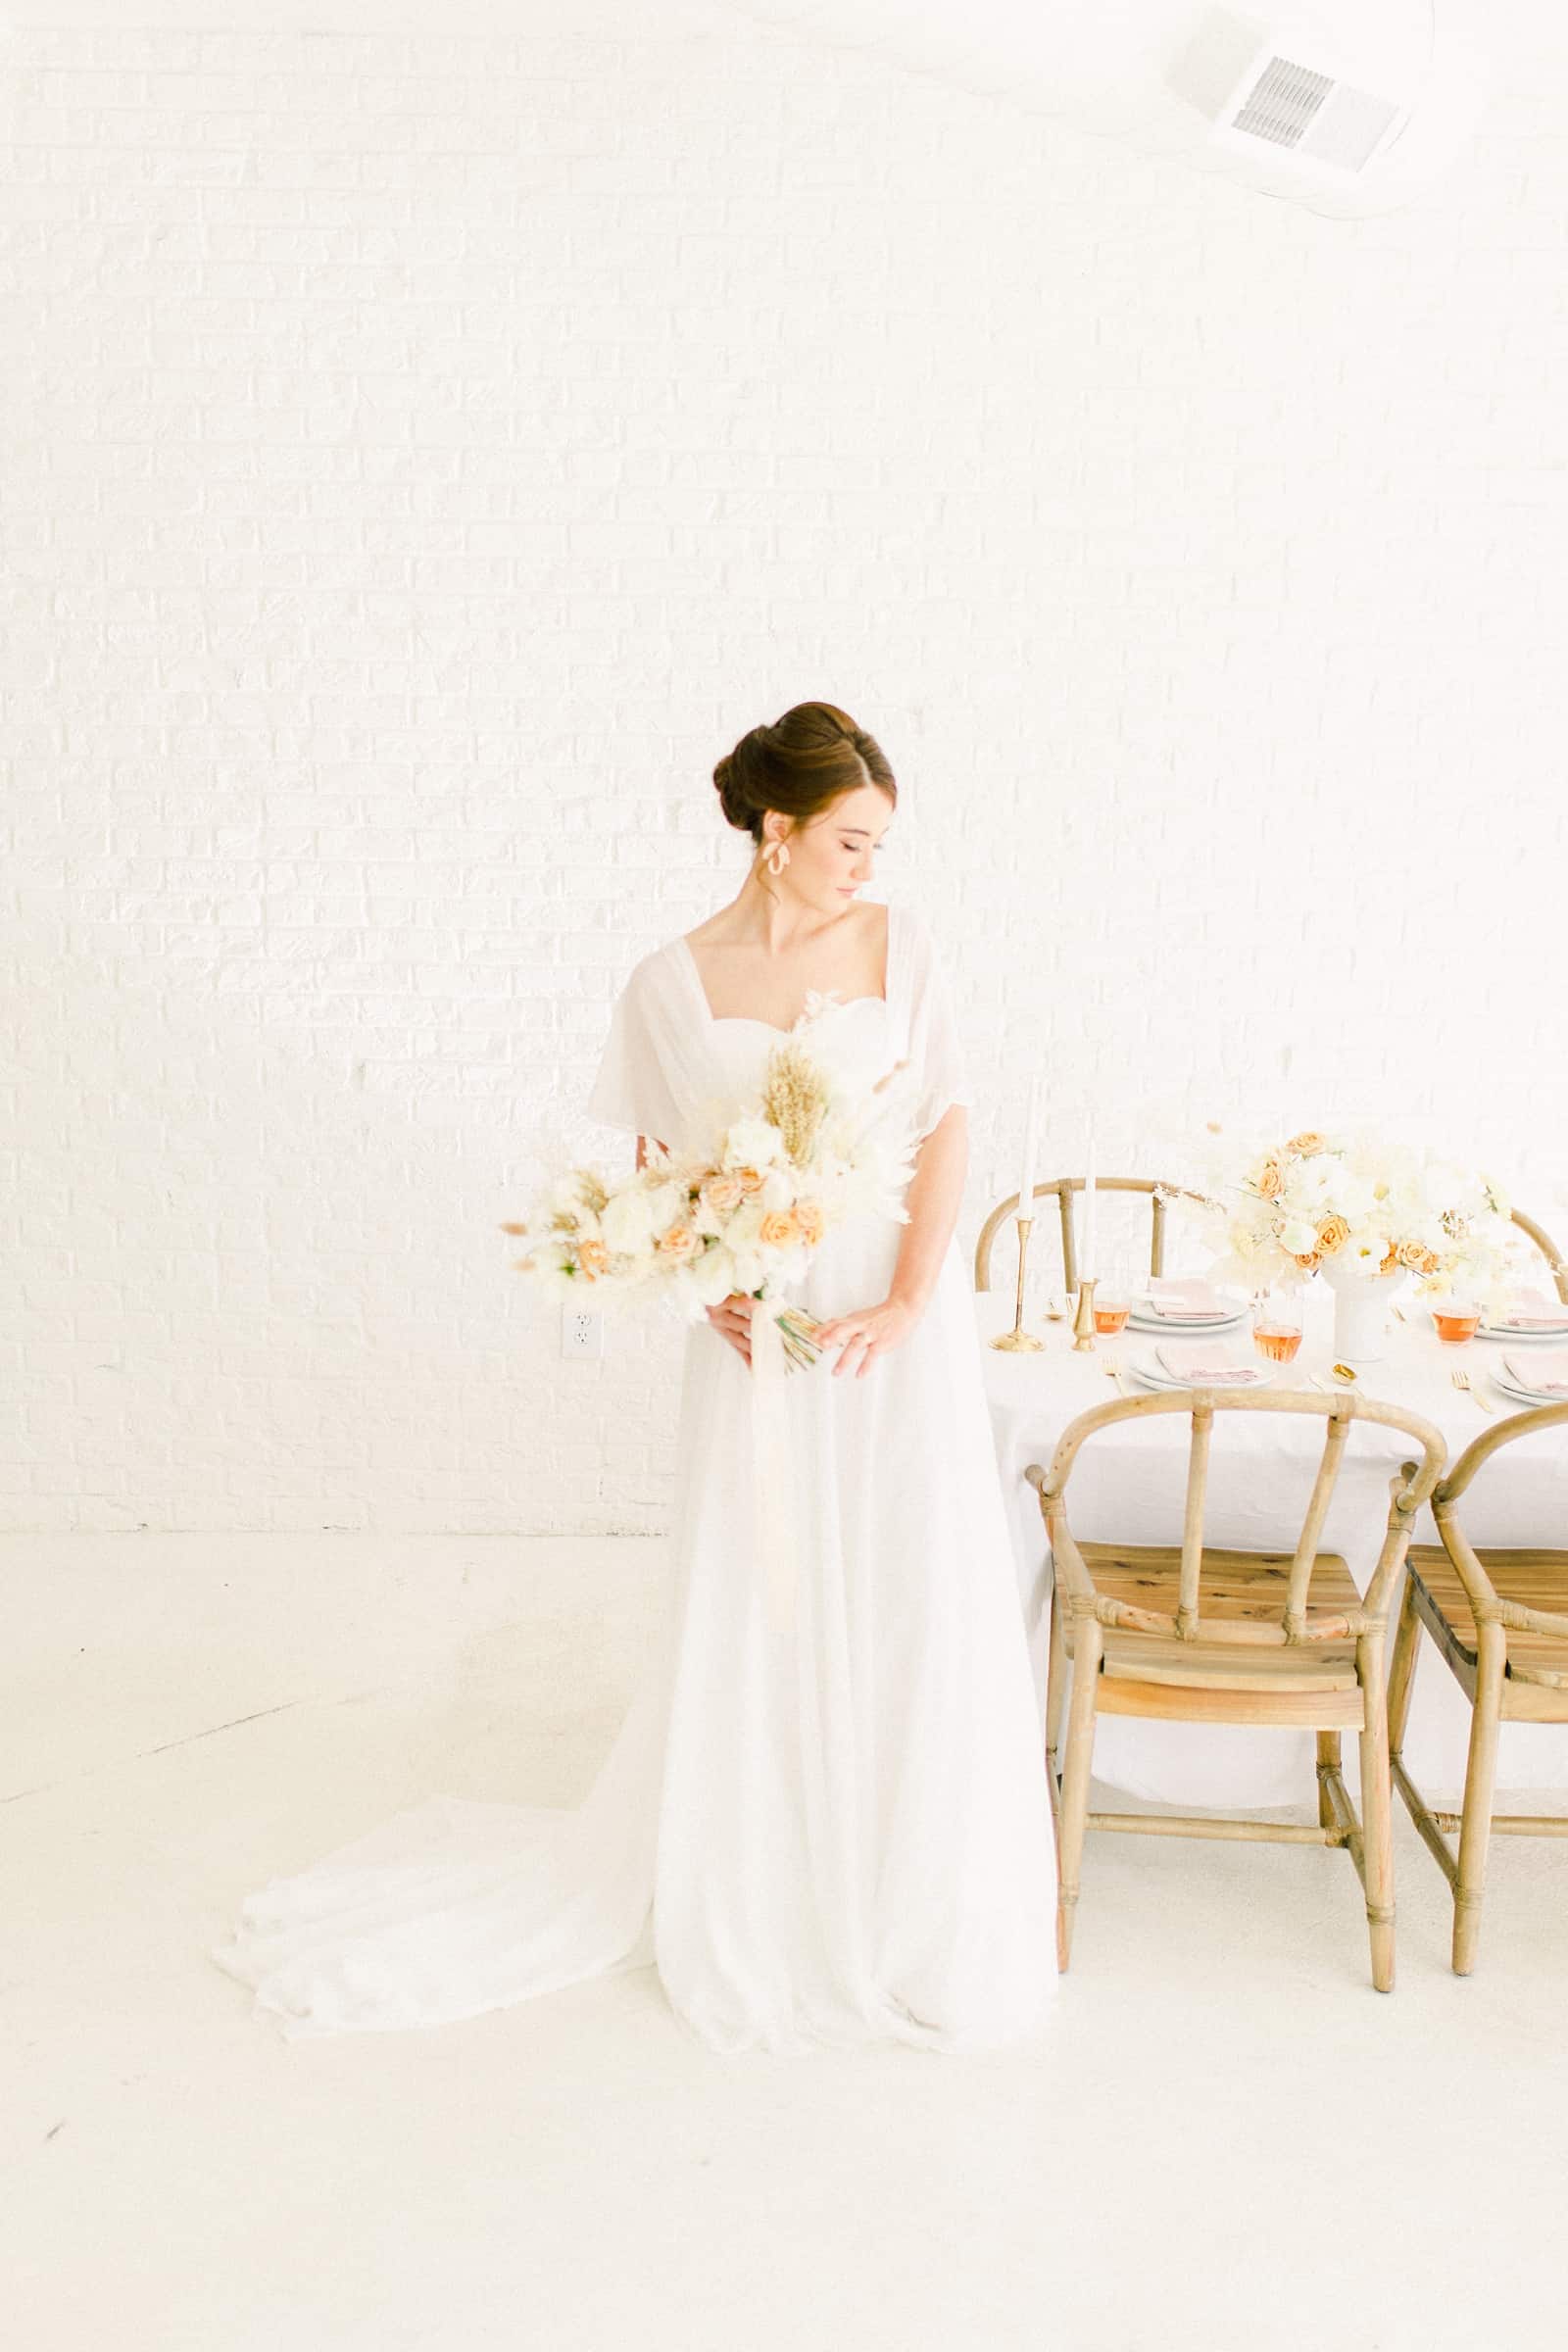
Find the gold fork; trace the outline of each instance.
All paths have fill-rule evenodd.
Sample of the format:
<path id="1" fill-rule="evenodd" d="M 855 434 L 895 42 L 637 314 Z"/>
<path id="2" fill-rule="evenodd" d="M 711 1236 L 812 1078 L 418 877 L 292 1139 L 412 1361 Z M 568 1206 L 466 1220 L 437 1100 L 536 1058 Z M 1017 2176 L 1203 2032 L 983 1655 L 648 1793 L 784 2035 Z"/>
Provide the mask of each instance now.
<path id="1" fill-rule="evenodd" d="M 1494 1409 L 1491 1403 L 1473 1383 L 1467 1370 L 1462 1367 L 1454 1367 L 1451 1377 L 1453 1386 L 1458 1390 L 1469 1395 L 1484 1412 L 1491 1416 Z"/>
<path id="2" fill-rule="evenodd" d="M 1105 1357 L 1102 1368 L 1106 1377 L 1115 1382 L 1121 1395 L 1125 1396 L 1130 1395 L 1119 1358 L 1113 1355 Z"/>

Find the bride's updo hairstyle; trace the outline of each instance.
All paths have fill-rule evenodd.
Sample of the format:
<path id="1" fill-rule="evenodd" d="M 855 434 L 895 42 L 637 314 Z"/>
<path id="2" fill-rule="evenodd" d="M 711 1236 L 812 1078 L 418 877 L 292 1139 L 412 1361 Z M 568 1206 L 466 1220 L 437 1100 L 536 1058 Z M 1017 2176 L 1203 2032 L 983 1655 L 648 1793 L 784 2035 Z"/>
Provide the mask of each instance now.
<path id="1" fill-rule="evenodd" d="M 754 727 L 714 768 L 713 779 L 727 822 L 762 843 L 764 817 L 770 810 L 787 814 L 798 826 L 815 817 L 836 799 L 868 783 L 879 787 L 896 806 L 897 788 L 891 767 L 875 739 L 841 710 L 822 702 L 807 702 L 790 709 L 775 724 Z"/>

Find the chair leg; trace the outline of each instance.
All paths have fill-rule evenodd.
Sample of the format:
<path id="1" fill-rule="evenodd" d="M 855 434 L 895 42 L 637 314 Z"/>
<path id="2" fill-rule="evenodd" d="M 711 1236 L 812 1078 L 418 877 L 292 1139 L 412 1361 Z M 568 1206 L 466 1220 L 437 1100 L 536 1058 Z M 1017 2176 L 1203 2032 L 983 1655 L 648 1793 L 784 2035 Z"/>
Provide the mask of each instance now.
<path id="1" fill-rule="evenodd" d="M 1484 1622 L 1478 1631 L 1478 1672 L 1461 1818 L 1452 1946 L 1452 1967 L 1455 1974 L 1470 1975 L 1475 1964 L 1491 1828 L 1500 1722 L 1502 1688 L 1506 1665 L 1506 1637 L 1502 1626 Z"/>
<path id="2" fill-rule="evenodd" d="M 1103 1645 L 1102 1629 L 1092 1619 L 1079 1624 L 1075 1637 L 1060 1811 L 1057 1920 L 1057 1970 L 1065 1972 L 1069 1964 L 1088 1808 L 1098 1683 Z"/>
<path id="3" fill-rule="evenodd" d="M 1415 1669 L 1419 1655 L 1420 1622 L 1416 1607 L 1414 1580 L 1407 1571 L 1396 1630 L 1389 1680 L 1388 1716 L 1388 1738 L 1391 1756 L 1401 1754 Z"/>
<path id="4" fill-rule="evenodd" d="M 1061 1720 L 1066 1689 L 1066 1663 L 1062 1632 L 1062 1612 L 1058 1592 L 1054 1587 L 1051 1603 L 1049 1660 L 1045 1722 L 1045 1743 L 1048 1763 L 1054 1775 L 1057 1774 Z"/>
<path id="5" fill-rule="evenodd" d="M 1372 1983 L 1379 1991 L 1392 1990 L 1395 1977 L 1395 1921 L 1392 1832 L 1392 1787 L 1389 1754 L 1389 1735 L 1381 1641 L 1364 1638 L 1357 1643 L 1357 1666 L 1363 1693 L 1364 1725 L 1359 1740 L 1364 1887 L 1371 1951 Z"/>
<path id="6" fill-rule="evenodd" d="M 1316 1736 L 1318 1813 L 1319 1826 L 1329 1830 L 1336 1826 L 1336 1814 L 1328 1793 L 1325 1775 L 1329 1772 L 1339 1773 L 1342 1768 L 1341 1733 L 1337 1730 L 1319 1730 Z"/>

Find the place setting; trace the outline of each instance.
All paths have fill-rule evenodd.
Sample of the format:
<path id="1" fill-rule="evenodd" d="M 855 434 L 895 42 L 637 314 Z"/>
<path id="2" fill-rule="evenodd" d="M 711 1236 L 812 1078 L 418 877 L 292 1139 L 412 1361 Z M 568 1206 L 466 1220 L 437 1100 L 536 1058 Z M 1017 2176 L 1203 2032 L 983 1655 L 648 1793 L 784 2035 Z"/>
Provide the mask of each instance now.
<path id="1" fill-rule="evenodd" d="M 1484 1411 L 1492 1410 L 1488 1386 L 1504 1404 L 1525 1408 L 1568 1400 L 1568 1306 L 1538 1288 L 1514 1285 L 1483 1300 L 1466 1293 L 1440 1295 L 1411 1307 L 1394 1306 L 1395 1319 L 1411 1329 L 1428 1328 L 1446 1353 L 1458 1358 L 1451 1375 L 1454 1386 L 1468 1392 Z"/>
<path id="2" fill-rule="evenodd" d="M 1192 1282 L 1172 1285 L 1146 1298 L 1145 1314 L 1128 1313 L 1127 1327 L 1142 1333 L 1160 1333 L 1152 1348 L 1124 1352 L 1119 1368 L 1140 1387 L 1151 1390 L 1175 1389 L 1246 1390 L 1266 1387 L 1297 1354 L 1302 1340 L 1301 1314 L 1282 1308 L 1235 1301 L 1207 1283 Z M 1240 1345 L 1249 1335 L 1254 1353 L 1245 1354 Z"/>

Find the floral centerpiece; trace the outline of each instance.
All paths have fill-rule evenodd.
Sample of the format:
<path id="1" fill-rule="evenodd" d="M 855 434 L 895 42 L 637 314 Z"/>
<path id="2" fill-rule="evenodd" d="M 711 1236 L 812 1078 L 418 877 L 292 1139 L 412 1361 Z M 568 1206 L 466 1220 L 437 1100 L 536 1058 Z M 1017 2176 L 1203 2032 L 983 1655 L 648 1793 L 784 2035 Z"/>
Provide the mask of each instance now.
<path id="1" fill-rule="evenodd" d="M 1424 1293 L 1460 1292 L 1486 1303 L 1504 1292 L 1517 1237 L 1506 1199 L 1491 1177 L 1436 1154 L 1371 1137 L 1307 1130 L 1256 1148 L 1219 1183 L 1224 1251 L 1214 1276 L 1251 1288 L 1297 1287 L 1319 1271 L 1337 1294 L 1337 1347 L 1342 1354 L 1369 1355 L 1382 1325 L 1383 1305 L 1396 1280 L 1411 1280 Z"/>
<path id="2" fill-rule="evenodd" d="M 533 1240 L 530 1253 L 515 1263 L 552 1295 L 598 1303 L 658 1293 L 691 1321 L 734 1293 L 771 1303 L 791 1367 L 815 1361 L 813 1318 L 798 1307 L 779 1306 L 784 1292 L 803 1275 L 827 1232 L 852 1217 L 871 1212 L 906 1223 L 902 1194 L 914 1166 L 912 1135 L 892 1086 L 899 1069 L 859 1097 L 846 1096 L 808 1049 L 810 1025 L 823 1001 L 809 1001 L 803 1022 L 770 1055 L 759 1094 L 716 1118 L 708 1149 L 681 1155 L 654 1147 L 643 1169 L 617 1181 L 591 1167 L 576 1167 L 549 1185 L 527 1220 L 502 1229 Z"/>

